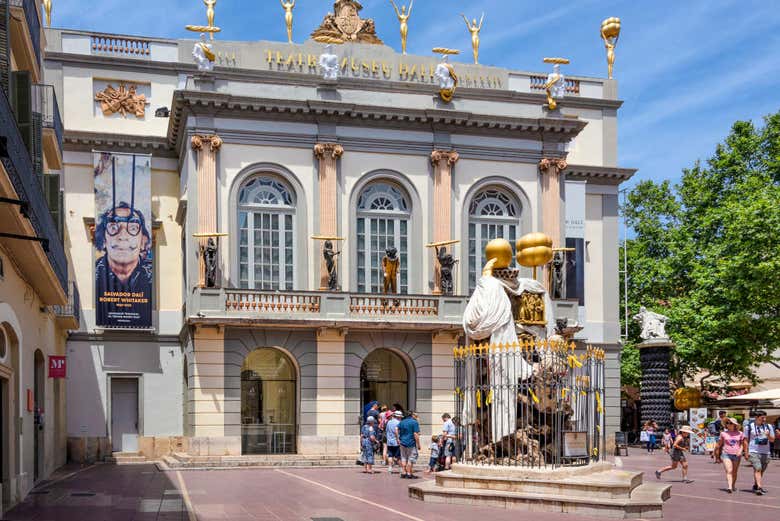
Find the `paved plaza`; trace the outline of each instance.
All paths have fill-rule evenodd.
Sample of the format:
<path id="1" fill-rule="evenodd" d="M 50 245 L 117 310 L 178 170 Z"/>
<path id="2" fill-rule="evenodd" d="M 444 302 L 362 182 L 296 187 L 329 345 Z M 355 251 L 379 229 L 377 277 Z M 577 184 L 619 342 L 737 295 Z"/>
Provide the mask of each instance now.
<path id="1" fill-rule="evenodd" d="M 112 520 L 165 520 L 360 521 L 412 520 L 449 521 L 488 519 L 499 521 L 517 520 L 525 515 L 524 511 L 423 503 L 408 498 L 406 488 L 410 482 L 388 474 L 384 469 L 372 476 L 361 474 L 360 468 L 318 469 L 277 469 L 160 471 L 152 464 L 117 466 L 99 463 L 88 468 L 65 467 L 47 483 L 42 484 L 26 500 L 4 516 L 3 520 Z M 768 496 L 758 497 L 749 492 L 752 481 L 750 468 L 742 467 L 739 479 L 739 491 L 734 495 L 726 495 L 720 466 L 712 464 L 704 457 L 692 457 L 690 477 L 696 481 L 691 484 L 681 484 L 679 473 L 668 472 L 662 480 L 673 484 L 672 497 L 664 506 L 664 518 L 671 521 L 711 521 L 719 519 L 735 519 L 757 521 L 776 519 L 780 514 L 780 487 L 775 484 L 780 473 L 780 462 L 774 461 L 768 473 Z M 646 478 L 654 480 L 652 471 L 669 460 L 661 451 L 652 456 L 633 449 L 631 456 L 622 458 L 625 468 L 644 471 Z M 534 521 L 594 520 L 595 518 L 563 514 L 533 513 Z"/>

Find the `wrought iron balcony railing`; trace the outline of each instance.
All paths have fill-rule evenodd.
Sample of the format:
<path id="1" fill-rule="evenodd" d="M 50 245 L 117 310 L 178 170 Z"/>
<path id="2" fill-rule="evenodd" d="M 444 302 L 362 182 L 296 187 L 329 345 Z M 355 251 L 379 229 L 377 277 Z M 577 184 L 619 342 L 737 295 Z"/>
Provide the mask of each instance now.
<path id="1" fill-rule="evenodd" d="M 56 94 L 52 85 L 40 84 L 34 84 L 32 87 L 32 95 L 33 111 L 41 115 L 43 128 L 53 128 L 61 151 L 62 150 L 63 130 L 63 125 L 58 105 Z"/>
<path id="2" fill-rule="evenodd" d="M 54 313 L 59 318 L 72 319 L 74 326 L 70 329 L 76 329 L 80 323 L 80 310 L 81 312 L 80 295 L 77 286 L 73 280 L 68 283 L 68 300 L 67 304 L 62 306 L 58 305 L 53 306 Z"/>

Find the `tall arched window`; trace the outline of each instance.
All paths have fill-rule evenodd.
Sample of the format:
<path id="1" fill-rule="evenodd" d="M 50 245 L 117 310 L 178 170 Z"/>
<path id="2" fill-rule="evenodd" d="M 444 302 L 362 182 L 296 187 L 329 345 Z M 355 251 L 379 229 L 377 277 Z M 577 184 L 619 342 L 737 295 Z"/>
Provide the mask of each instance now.
<path id="1" fill-rule="evenodd" d="M 505 238 L 514 246 L 517 238 L 521 208 L 515 198 L 503 189 L 496 187 L 489 187 L 479 191 L 472 199 L 469 208 L 469 221 L 468 225 L 469 241 L 468 248 L 469 270 L 469 292 L 473 291 L 476 287 L 477 275 L 481 270 L 486 261 L 484 254 L 486 243 L 495 238 Z"/>
<path id="2" fill-rule="evenodd" d="M 267 175 L 260 175 L 249 178 L 241 187 L 238 196 L 239 260 L 239 283 L 242 288 L 273 290 L 292 290 L 294 286 L 294 245 L 295 199 L 292 189 L 280 179 Z"/>
<path id="3" fill-rule="evenodd" d="M 357 286 L 359 292 L 379 293 L 383 291 L 383 272 L 381 262 L 387 248 L 396 247 L 400 259 L 398 289 L 400 293 L 408 293 L 408 244 L 410 212 L 410 205 L 406 196 L 398 187 L 387 182 L 374 182 L 364 188 L 358 200 L 357 211 Z"/>
<path id="4" fill-rule="evenodd" d="M 392 405 L 397 403 L 406 409 L 409 407 L 409 373 L 406 365 L 399 355 L 388 349 L 378 349 L 371 352 L 365 359 L 361 367 L 360 375 L 361 381 L 361 404 L 364 405 L 376 400 L 381 404 Z"/>

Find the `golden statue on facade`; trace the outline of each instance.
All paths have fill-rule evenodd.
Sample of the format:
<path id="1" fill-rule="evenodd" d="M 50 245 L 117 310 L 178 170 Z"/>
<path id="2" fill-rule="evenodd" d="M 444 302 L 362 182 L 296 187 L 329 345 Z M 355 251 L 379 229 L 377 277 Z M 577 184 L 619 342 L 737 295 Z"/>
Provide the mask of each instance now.
<path id="1" fill-rule="evenodd" d="M 288 39 L 288 43 L 292 43 L 293 14 L 293 9 L 295 6 L 295 0 L 290 1 L 286 2 L 284 0 L 280 0 L 280 2 L 285 11 L 285 21 Z"/>
<path id="2" fill-rule="evenodd" d="M 400 26 L 401 43 L 402 49 L 402 54 L 406 55 L 408 30 L 408 20 L 412 12 L 413 0 L 410 1 L 408 12 L 406 10 L 406 6 L 402 4 L 400 11 L 393 0 L 389 0 L 393 6 L 397 16 Z"/>
<path id="3" fill-rule="evenodd" d="M 469 22 L 465 15 L 460 13 L 464 20 L 471 35 L 472 44 L 474 61 L 475 64 L 478 64 L 479 47 L 480 43 L 479 34 L 481 30 L 484 20 L 485 14 L 483 11 L 480 21 L 478 25 L 475 17 L 472 22 Z"/>
<path id="4" fill-rule="evenodd" d="M 43 5 L 46 17 L 46 23 L 47 27 L 51 27 L 51 18 L 52 4 L 52 0 L 43 0 Z"/>
<path id="5" fill-rule="evenodd" d="M 399 270 L 400 262 L 398 251 L 395 247 L 388 247 L 381 262 L 384 276 L 383 290 L 385 294 L 398 294 L 397 278 Z"/>
<path id="6" fill-rule="evenodd" d="M 605 45 L 607 51 L 608 73 L 608 78 L 613 79 L 613 67 L 615 59 L 615 55 L 614 51 L 620 34 L 621 26 L 621 22 L 619 18 L 615 17 L 611 17 L 604 20 L 601 25 L 600 33 Z"/>
<path id="7" fill-rule="evenodd" d="M 204 3 L 207 9 L 206 15 L 207 15 L 207 26 L 197 25 L 189 25 L 185 26 L 185 30 L 201 33 L 208 33 L 211 40 L 214 40 L 214 33 L 222 31 L 222 30 L 214 25 L 215 11 L 217 0 L 203 0 Z"/>

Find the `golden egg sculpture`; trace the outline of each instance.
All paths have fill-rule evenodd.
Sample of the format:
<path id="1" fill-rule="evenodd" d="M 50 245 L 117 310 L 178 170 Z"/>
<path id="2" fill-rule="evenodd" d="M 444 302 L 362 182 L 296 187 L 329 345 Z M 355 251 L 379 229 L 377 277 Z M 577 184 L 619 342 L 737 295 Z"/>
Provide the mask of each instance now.
<path id="1" fill-rule="evenodd" d="M 517 254 L 517 262 L 521 265 L 527 267 L 535 267 L 545 265 L 553 259 L 552 239 L 543 233 L 539 232 L 533 232 L 525 235 L 518 240 L 516 244 Z"/>
<path id="2" fill-rule="evenodd" d="M 499 237 L 488 242 L 485 248 L 485 257 L 488 261 L 494 258 L 497 259 L 493 267 L 493 268 L 498 269 L 508 268 L 512 261 L 512 248 L 510 243 L 505 239 Z"/>

